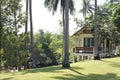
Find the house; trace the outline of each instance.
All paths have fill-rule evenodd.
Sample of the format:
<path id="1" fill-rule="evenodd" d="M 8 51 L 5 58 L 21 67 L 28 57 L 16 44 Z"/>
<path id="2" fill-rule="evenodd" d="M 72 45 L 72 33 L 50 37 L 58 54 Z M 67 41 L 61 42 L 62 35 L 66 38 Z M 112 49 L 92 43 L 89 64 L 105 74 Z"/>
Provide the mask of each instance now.
<path id="1" fill-rule="evenodd" d="M 84 58 L 87 59 L 94 59 L 95 54 L 94 53 L 94 40 L 93 31 L 92 33 L 91 29 L 89 29 L 88 25 L 84 25 L 83 27 L 72 35 L 72 37 L 75 42 L 75 44 L 73 46 L 73 53 L 72 53 L 75 57 L 78 56 L 79 56 L 79 57 L 82 61 Z M 99 37 L 98 38 L 98 52 L 101 58 L 102 57 L 106 57 L 110 56 L 109 57 L 113 55 L 114 55 L 116 48 L 115 44 L 114 44 L 108 39 L 101 36 Z"/>

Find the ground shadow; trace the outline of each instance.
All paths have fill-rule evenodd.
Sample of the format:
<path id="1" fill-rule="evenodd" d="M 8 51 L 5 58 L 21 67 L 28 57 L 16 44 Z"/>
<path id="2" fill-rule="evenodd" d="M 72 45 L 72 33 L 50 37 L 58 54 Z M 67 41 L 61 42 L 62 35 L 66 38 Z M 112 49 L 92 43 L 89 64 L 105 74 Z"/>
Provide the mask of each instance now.
<path id="1" fill-rule="evenodd" d="M 77 75 L 66 74 L 63 76 L 52 77 L 52 78 L 60 80 L 120 80 L 120 77 L 116 77 L 118 76 L 114 73 L 108 73 L 103 75 L 101 74 L 94 74 L 82 75 L 84 74 L 80 75 L 81 74 Z"/>
<path id="2" fill-rule="evenodd" d="M 12 80 L 13 78 L 14 77 L 11 77 L 2 79 L 0 80 Z"/>
<path id="3" fill-rule="evenodd" d="M 72 67 L 68 69 L 71 70 L 72 72 L 77 73 L 74 75 L 70 73 L 65 74 L 62 76 L 51 77 L 55 79 L 58 79 L 58 80 L 120 80 L 120 77 L 118 77 L 116 73 L 107 73 L 107 74 L 88 74 L 88 75 L 85 75 L 86 74 L 80 73 L 78 69 L 72 68 Z M 77 74 L 77 75 L 76 75 Z"/>
<path id="4" fill-rule="evenodd" d="M 78 74 L 83 75 L 85 75 L 81 73 L 80 74 L 79 69 L 74 69 L 76 68 L 72 67 L 68 69 Z"/>
<path id="5" fill-rule="evenodd" d="M 103 60 L 99 60 L 103 62 L 109 63 L 110 66 L 120 68 L 120 63 L 115 62 L 111 61 Z"/>
<path id="6" fill-rule="evenodd" d="M 29 70 L 22 71 L 22 74 L 32 73 L 43 72 L 51 72 L 55 73 L 55 72 L 57 73 L 62 72 L 60 71 L 66 69 L 61 67 L 62 66 L 50 66 L 52 67 L 47 67 L 39 68 L 27 69 Z M 76 70 L 82 69 L 84 68 L 78 67 L 72 67 L 67 69 L 72 69 L 70 70 L 74 69 L 78 69 Z"/>

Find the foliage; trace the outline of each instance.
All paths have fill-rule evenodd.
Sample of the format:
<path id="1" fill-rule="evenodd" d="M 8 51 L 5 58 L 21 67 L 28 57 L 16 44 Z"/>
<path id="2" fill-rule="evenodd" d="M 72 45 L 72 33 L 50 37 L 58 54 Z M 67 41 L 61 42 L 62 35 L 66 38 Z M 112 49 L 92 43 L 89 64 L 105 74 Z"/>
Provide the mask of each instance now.
<path id="1" fill-rule="evenodd" d="M 120 45 L 119 43 L 117 50 L 118 50 L 117 55 L 120 56 Z"/>
<path id="2" fill-rule="evenodd" d="M 120 1 L 118 0 L 108 0 L 105 2 L 112 4 L 116 4 L 120 3 Z"/>
<path id="3" fill-rule="evenodd" d="M 5 36 L 4 40 L 5 38 L 4 43 L 4 48 L 3 46 L 4 50 L 4 58 L 6 62 L 6 64 L 5 62 L 6 66 L 18 66 L 23 65 L 26 59 L 27 59 L 26 55 L 27 56 L 26 52 L 24 50 L 24 35 L 22 34 L 16 37 L 16 35 L 12 33 L 10 34 L 9 32 L 9 35 L 3 35 Z"/>
<path id="4" fill-rule="evenodd" d="M 35 53 L 34 51 L 35 55 L 35 61 L 37 65 L 38 66 L 47 65 L 52 62 L 51 59 L 46 55 L 50 53 L 48 47 L 50 42 L 50 38 L 47 36 L 45 34 L 41 29 L 39 32 L 39 34 L 38 32 L 35 36 Z M 46 52 L 47 52 L 47 53 L 46 54 Z"/>
<path id="5" fill-rule="evenodd" d="M 90 13 L 90 15 L 93 14 L 94 7 L 92 7 L 94 6 L 90 4 L 90 0 L 83 0 L 82 8 L 83 7 L 79 12 L 82 12 L 83 14 L 84 19 L 87 20 L 84 18 L 86 18 L 88 14 L 88 17 Z"/>
<path id="6" fill-rule="evenodd" d="M 16 28 L 16 27 L 20 28 L 22 26 L 23 22 L 23 16 L 24 18 L 23 13 L 21 10 L 22 8 L 21 0 L 6 0 L 4 5 L 3 6 L 3 15 L 4 19 L 3 22 L 5 19 L 4 25 L 9 27 L 13 27 Z M 12 3 L 12 4 L 11 5 L 11 3 Z"/>
<path id="7" fill-rule="evenodd" d="M 113 23 L 116 28 L 117 26 L 117 28 L 120 33 L 120 26 L 119 28 L 120 22 L 119 23 L 120 17 L 120 5 L 116 5 L 118 6 L 115 6 L 114 11 L 112 13 L 112 18 L 111 18 Z"/>
<path id="8" fill-rule="evenodd" d="M 1 46 L 4 52 L 2 58 L 3 58 L 2 61 L 5 62 L 6 67 L 9 66 L 16 66 L 23 65 L 24 61 L 25 63 L 26 57 L 23 56 L 26 56 L 23 46 L 24 46 L 24 34 L 17 34 L 19 33 L 19 29 L 24 25 L 24 13 L 22 11 L 22 7 L 21 0 L 2 0 L 1 2 L 0 0 L 1 6 L 0 4 L 1 9 L 0 14 L 1 14 L 0 18 L 1 16 L 0 20 L 1 18 L 0 22 L 2 25 L 0 27 L 2 31 L 0 31 L 2 35 L 0 35 L 1 38 L 2 36 L 2 39 L 0 39 L 1 41 L 0 43 L 2 43 L 0 46 Z"/>
<path id="9" fill-rule="evenodd" d="M 36 34 L 35 35 L 35 48 L 34 46 L 35 50 L 35 61 L 37 65 L 37 67 L 44 66 L 52 65 L 57 64 L 58 64 L 62 63 L 63 57 L 63 36 L 59 34 L 52 34 L 48 32 L 44 32 L 43 30 L 38 30 L 40 31 Z M 72 48 L 72 44 L 73 42 L 70 38 L 70 45 L 69 50 L 71 51 L 69 51 L 71 54 L 72 50 L 71 52 Z M 71 61 L 72 61 L 72 57 L 70 56 Z"/>
<path id="10" fill-rule="evenodd" d="M 73 20 L 76 24 L 77 25 L 76 29 L 81 28 L 84 24 L 84 22 L 83 21 L 78 19 L 79 18 L 74 18 L 74 20 Z"/>
<path id="11" fill-rule="evenodd" d="M 116 37 L 119 37 L 119 31 L 118 33 L 117 29 L 112 22 L 111 17 L 113 10 L 113 4 L 112 6 L 107 4 L 105 4 L 101 6 L 98 6 L 97 11 L 98 9 L 97 14 L 97 26 L 98 30 L 97 28 L 98 32 L 98 38 L 100 39 L 101 36 L 102 38 L 101 37 L 102 41 L 104 39 L 108 39 L 112 41 L 112 43 L 118 43 L 119 39 Z M 91 15 L 91 16 L 87 18 L 87 22 L 90 26 L 90 28 L 92 31 L 93 33 L 94 29 L 93 30 L 94 23 L 93 25 L 94 21 L 93 15 Z"/>
<path id="12" fill-rule="evenodd" d="M 53 52 L 54 52 L 56 58 L 58 63 L 61 63 L 62 62 L 63 48 L 63 42 L 62 35 L 55 34 L 51 37 L 52 41 L 49 46 L 49 47 L 52 51 Z"/>
<path id="13" fill-rule="evenodd" d="M 48 10 L 53 12 L 53 14 L 57 11 L 58 5 L 60 1 L 60 8 L 61 12 L 64 11 L 65 7 L 65 0 L 45 0 L 44 3 L 45 7 L 49 9 Z M 74 14 L 75 10 L 74 5 L 74 1 L 72 0 L 69 1 L 69 5 L 70 13 L 73 14 Z"/>
<path id="14" fill-rule="evenodd" d="M 35 36 L 35 61 L 37 65 L 37 67 L 51 65 L 57 64 L 61 63 L 62 57 L 62 47 L 63 49 L 62 45 L 63 47 L 62 36 L 57 34 L 52 34 L 48 32 L 44 32 L 43 30 L 39 30 L 39 34 L 38 32 Z"/>

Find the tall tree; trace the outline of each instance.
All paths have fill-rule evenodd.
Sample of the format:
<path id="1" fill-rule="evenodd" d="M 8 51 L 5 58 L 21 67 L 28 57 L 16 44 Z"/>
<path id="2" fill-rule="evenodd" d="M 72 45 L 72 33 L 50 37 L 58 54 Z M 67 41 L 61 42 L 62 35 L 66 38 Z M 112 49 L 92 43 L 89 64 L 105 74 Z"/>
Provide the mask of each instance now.
<path id="1" fill-rule="evenodd" d="M 25 48 L 24 48 L 27 53 L 27 45 L 28 39 L 27 35 L 28 25 L 28 0 L 26 0 L 26 14 L 25 27 Z M 25 63 L 25 68 L 27 68 L 27 59 Z"/>
<path id="2" fill-rule="evenodd" d="M 45 7 L 49 9 L 48 10 L 52 11 L 53 14 L 57 11 L 59 2 L 60 2 L 60 8 L 61 12 L 63 12 L 65 8 L 65 0 L 45 0 L 44 3 Z M 73 14 L 74 14 L 75 9 L 74 6 L 74 2 L 75 1 L 71 0 L 69 2 L 70 6 L 69 4 L 70 13 Z"/>
<path id="3" fill-rule="evenodd" d="M 2 60 L 2 54 L 1 56 L 2 52 L 1 54 L 2 46 L 2 17 L 1 13 L 2 15 L 1 11 L 2 13 L 1 6 L 1 0 L 0 1 L 0 66 L 1 68 Z"/>
<path id="4" fill-rule="evenodd" d="M 63 25 L 64 27 L 64 21 L 65 23 L 64 19 L 65 21 L 64 17 L 65 11 L 65 0 L 45 0 L 44 3 L 45 7 L 49 9 L 51 11 L 52 11 L 53 14 L 57 11 L 59 2 L 60 2 L 60 9 L 62 13 L 62 17 Z M 69 0 L 69 4 L 70 14 L 74 14 L 75 10 L 74 5 L 74 1 L 73 0 Z"/>
<path id="5" fill-rule="evenodd" d="M 94 7 L 90 4 L 90 0 L 83 0 L 82 8 L 83 6 L 83 8 L 79 11 L 83 13 L 84 20 L 85 22 L 85 19 L 88 14 L 92 14 L 92 10 L 94 10 Z"/>
<path id="6" fill-rule="evenodd" d="M 0 51 L 1 49 L 4 50 L 2 49 L 3 47 L 5 52 L 5 47 L 4 49 L 5 44 L 3 43 L 4 41 L 4 37 L 6 37 L 2 35 L 4 35 L 4 33 L 3 29 L 10 30 L 11 28 L 11 32 L 14 32 L 12 33 L 17 34 L 18 30 L 18 28 L 20 28 L 22 24 L 21 24 L 23 19 L 23 15 L 20 14 L 22 14 L 21 9 L 20 0 L 3 0 L 5 1 L 1 0 L 0 1 L 0 39 L 1 37 L 0 42 L 1 46 L 0 44 Z"/>
<path id="7" fill-rule="evenodd" d="M 72 0 L 67 0 L 69 1 L 65 0 L 61 0 L 62 1 L 59 0 L 45 0 L 44 4 L 46 8 L 47 7 L 51 12 L 52 9 L 53 13 L 54 15 L 54 13 L 57 9 L 57 8 L 59 1 L 61 2 L 61 10 L 63 14 L 62 17 L 63 15 L 63 27 L 64 41 L 64 54 L 63 63 L 63 67 L 67 67 L 65 68 L 70 67 L 69 61 L 69 57 L 68 46 L 69 48 L 68 42 L 68 38 L 69 34 L 68 29 L 69 31 L 69 24 L 68 26 L 69 22 L 69 10 L 67 9 L 71 9 L 70 10 L 71 15 L 75 10 L 74 7 L 74 1 Z"/>
<path id="8" fill-rule="evenodd" d="M 98 51 L 98 45 L 97 41 L 98 43 L 97 38 L 97 0 L 95 0 L 95 9 L 94 22 L 94 45 L 95 55 L 94 59 L 96 60 L 100 59 L 100 57 Z"/>
<path id="9" fill-rule="evenodd" d="M 69 0 L 65 0 L 65 20 L 64 33 L 63 31 L 64 37 L 64 54 L 62 66 L 63 68 L 67 68 L 70 67 L 69 58 Z"/>
<path id="10" fill-rule="evenodd" d="M 24 16 L 22 11 L 20 10 L 22 9 L 21 0 L 1 0 L 1 2 L 0 2 L 2 6 L 1 9 L 2 7 L 1 12 L 3 13 L 0 13 L 0 15 L 2 15 L 0 19 L 2 19 L 1 22 L 2 20 L 1 24 L 2 22 L 2 49 L 4 53 L 3 54 L 3 55 L 5 62 L 6 66 L 8 62 L 10 64 L 9 66 L 14 66 L 18 64 L 20 60 L 19 57 L 20 59 L 20 53 L 19 53 L 21 49 L 19 48 L 21 48 L 22 40 L 24 38 L 20 38 L 19 33 L 18 35 L 19 30 L 21 27 L 22 25 L 23 27 L 24 20 L 23 22 L 24 17 L 23 19 Z M 10 61 L 11 62 L 12 62 L 13 65 L 11 65 Z M 21 42 L 19 45 L 19 41 Z M 23 35 L 22 37 L 24 37 Z"/>
<path id="11" fill-rule="evenodd" d="M 31 42 L 30 40 L 31 48 L 31 56 L 32 54 L 31 58 L 32 62 L 32 67 L 36 67 L 34 57 L 35 56 L 34 53 L 34 44 L 33 31 L 33 27 L 32 14 L 32 0 L 29 0 L 29 8 L 30 20 L 30 38 Z"/>
<path id="12" fill-rule="evenodd" d="M 26 0 L 26 15 L 25 28 L 25 36 L 27 36 L 28 25 L 28 0 Z M 27 37 L 25 39 L 25 50 L 27 50 Z"/>

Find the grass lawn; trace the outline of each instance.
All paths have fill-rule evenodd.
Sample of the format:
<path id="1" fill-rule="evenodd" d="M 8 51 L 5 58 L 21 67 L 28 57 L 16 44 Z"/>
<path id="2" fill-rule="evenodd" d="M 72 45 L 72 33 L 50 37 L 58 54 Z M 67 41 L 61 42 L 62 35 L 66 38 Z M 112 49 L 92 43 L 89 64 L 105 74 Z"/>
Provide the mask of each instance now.
<path id="1" fill-rule="evenodd" d="M 101 61 L 95 60 L 87 61 L 75 63 L 71 64 L 71 68 L 67 69 L 63 69 L 62 70 L 61 65 L 57 66 L 46 67 L 42 68 L 31 69 L 18 72 L 8 73 L 0 73 L 0 80 L 120 80 L 120 57 L 115 57 L 117 58 L 110 58 L 99 60 Z"/>

